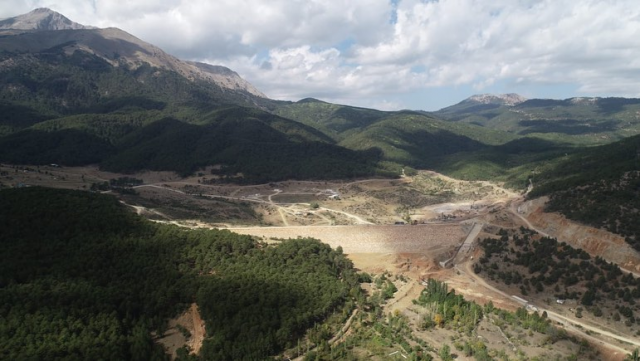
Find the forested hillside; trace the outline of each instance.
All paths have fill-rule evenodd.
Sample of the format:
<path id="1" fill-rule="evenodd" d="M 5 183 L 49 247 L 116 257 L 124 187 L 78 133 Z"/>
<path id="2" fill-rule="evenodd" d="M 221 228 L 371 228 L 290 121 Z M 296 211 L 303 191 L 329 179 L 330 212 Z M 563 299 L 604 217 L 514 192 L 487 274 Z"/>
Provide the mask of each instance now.
<path id="1" fill-rule="evenodd" d="M 0 301 L 0 358 L 10 360 L 95 359 L 163 360 L 167 357 L 152 338 L 152 332 L 162 333 L 166 326 L 166 321 L 195 301 L 200 308 L 208 332 L 199 358 L 246 360 L 265 359 L 294 344 L 306 331 L 360 292 L 356 273 L 345 256 L 314 240 L 302 239 L 286 241 L 277 246 L 269 246 L 227 231 L 193 231 L 148 222 L 131 213 L 113 197 L 93 193 L 37 188 L 0 190 Z"/>
<path id="2" fill-rule="evenodd" d="M 0 136 L 0 160 L 18 164 L 43 164 L 82 165 L 99 163 L 106 169 L 121 172 L 135 172 L 143 169 L 168 170 L 187 175 L 206 165 L 220 164 L 224 166 L 225 174 L 243 182 L 261 182 L 291 178 L 347 178 L 373 175 L 382 170 L 377 166 L 380 156 L 378 152 L 356 152 L 337 146 L 331 138 L 312 127 L 253 108 L 244 108 L 245 98 L 209 83 L 188 80 L 176 73 L 144 65 L 133 70 L 125 67 L 114 67 L 100 57 L 77 50 L 69 57 L 62 47 L 35 54 L 3 53 L 2 59 L 16 64 L 0 70 L 0 82 L 4 84 L 0 91 Z"/>
<path id="3" fill-rule="evenodd" d="M 292 103 L 275 102 L 262 98 L 249 99 L 246 94 L 223 89 L 213 84 L 186 78 L 177 73 L 143 63 L 139 67 L 114 66 L 102 57 L 79 50 L 69 52 L 69 43 L 39 52 L 23 54 L 8 51 L 3 53 L 0 60 L 13 65 L 0 69 L 0 110 L 0 160 L 16 164 L 51 164 L 74 165 L 99 164 L 106 170 L 129 173 L 144 170 L 170 170 L 186 176 L 208 165 L 221 165 L 224 178 L 247 183 L 264 182 L 285 179 L 334 179 L 381 175 L 386 176 L 399 175 L 401 167 L 434 168 L 441 156 L 482 149 L 511 140 L 513 136 L 471 125 L 449 123 L 414 112 L 385 112 L 308 100 Z"/>
<path id="4" fill-rule="evenodd" d="M 397 165 L 440 170 L 444 169 L 441 159 L 446 156 L 463 153 L 466 158 L 479 151 L 488 150 L 518 138 L 508 133 L 485 128 L 471 124 L 447 122 L 427 114 L 411 111 L 383 111 L 328 103 L 313 99 L 304 99 L 295 103 L 280 103 L 273 112 L 308 125 L 321 131 L 335 139 L 339 145 L 352 150 L 378 150 L 383 160 Z"/>
<path id="5" fill-rule="evenodd" d="M 552 294 L 555 298 L 565 300 L 574 300 L 595 316 L 613 320 L 618 323 L 623 315 L 627 327 L 635 324 L 638 309 L 637 302 L 640 298 L 640 279 L 621 270 L 618 266 L 599 257 L 592 258 L 583 250 L 574 248 L 567 244 L 547 237 L 542 237 L 531 231 L 522 228 L 519 232 L 509 232 L 501 229 L 501 239 L 488 238 L 479 242 L 485 253 L 474 266 L 475 272 L 486 276 L 492 280 L 519 287 L 521 295 Z M 575 314 L 580 318 L 582 314 Z"/>
<path id="6" fill-rule="evenodd" d="M 316 99 L 308 98 L 294 103 L 279 103 L 273 112 L 279 115 L 314 127 L 321 130 L 338 140 L 344 139 L 350 135 L 358 132 L 367 126 L 372 124 L 387 116 L 387 112 L 364 108 L 328 103 Z"/>
<path id="7" fill-rule="evenodd" d="M 475 124 L 492 129 L 500 130 L 523 136 L 528 135 L 551 140 L 583 145 L 604 144 L 640 133 L 640 119 L 637 114 L 640 109 L 640 99 L 612 98 L 574 98 L 561 100 L 551 99 L 531 99 L 513 104 L 508 104 L 492 102 L 484 103 L 473 101 L 473 97 L 457 104 L 434 112 L 435 115 L 453 122 Z"/>
<path id="8" fill-rule="evenodd" d="M 612 144 L 584 149 L 574 153 L 559 157 L 554 161 L 550 161 L 540 168 L 539 173 L 532 175 L 534 187 L 528 197 L 533 198 L 543 195 L 550 195 L 550 201 L 547 206 L 547 210 L 561 212 L 569 218 L 625 236 L 628 243 L 640 252 L 640 231 L 637 220 L 640 209 L 640 136 L 634 136 Z"/>

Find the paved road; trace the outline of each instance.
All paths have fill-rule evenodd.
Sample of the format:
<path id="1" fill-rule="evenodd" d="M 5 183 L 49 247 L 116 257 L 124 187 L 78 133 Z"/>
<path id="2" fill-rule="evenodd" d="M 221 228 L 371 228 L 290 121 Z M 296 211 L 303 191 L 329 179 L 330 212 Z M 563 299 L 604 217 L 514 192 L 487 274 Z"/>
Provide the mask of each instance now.
<path id="1" fill-rule="evenodd" d="M 156 188 L 173 192 L 181 194 L 186 194 L 185 192 L 168 187 L 161 186 L 153 184 L 147 184 L 143 185 L 140 185 L 132 187 L 133 188 L 140 188 L 147 187 Z"/>

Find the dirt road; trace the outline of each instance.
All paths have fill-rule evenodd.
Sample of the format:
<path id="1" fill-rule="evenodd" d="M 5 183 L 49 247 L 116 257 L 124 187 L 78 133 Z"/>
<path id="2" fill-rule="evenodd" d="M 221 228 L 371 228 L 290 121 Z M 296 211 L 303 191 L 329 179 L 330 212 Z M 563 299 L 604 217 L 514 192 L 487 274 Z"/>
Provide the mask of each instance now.
<path id="1" fill-rule="evenodd" d="M 512 201 L 508 209 L 511 213 L 520 220 L 529 228 L 535 231 L 544 237 L 555 238 L 561 241 L 567 241 L 559 237 L 555 237 L 545 232 L 534 225 L 525 217 L 518 212 L 518 206 L 523 202 L 522 198 Z M 635 278 L 640 278 L 640 272 L 635 271 L 629 267 L 624 267 L 624 264 L 617 262 L 612 262 L 619 265 L 626 272 L 633 274 Z M 612 261 L 602 254 L 598 255 L 609 262 Z"/>
<path id="2" fill-rule="evenodd" d="M 591 331 L 616 340 L 636 346 L 640 346 L 640 340 L 618 335 L 582 322 L 580 321 L 568 318 L 553 311 L 528 303 L 532 306 L 536 307 L 540 313 L 546 311 L 549 318 L 550 319 L 564 325 L 566 329 L 586 339 L 606 347 L 617 352 L 629 353 L 630 351 L 608 341 L 587 334 L 583 329 Z M 513 297 L 489 284 L 482 278 L 476 275 L 471 269 L 471 263 L 469 262 L 464 264 L 464 267 L 455 267 L 459 272 L 463 273 L 485 288 L 501 296 L 505 299 L 509 299 L 523 307 L 521 302 L 516 301 Z"/>
<path id="3" fill-rule="evenodd" d="M 349 330 L 353 321 L 354 317 L 358 314 L 359 310 L 357 307 L 352 313 L 349 318 L 342 327 L 328 342 L 329 345 L 339 344 L 343 341 Z M 296 361 L 301 361 L 305 359 L 306 353 L 301 355 L 291 360 Z M 316 350 L 317 346 L 316 346 L 308 350 L 310 351 Z"/>
<path id="4" fill-rule="evenodd" d="M 520 220 L 524 223 L 525 223 L 527 227 L 535 231 L 541 235 L 545 237 L 555 238 L 545 232 L 539 229 L 532 224 L 531 225 L 530 221 L 523 216 L 518 212 L 516 207 L 519 203 L 516 201 L 522 202 L 522 199 L 518 199 L 511 202 L 510 206 L 508 208 L 509 211 Z"/>

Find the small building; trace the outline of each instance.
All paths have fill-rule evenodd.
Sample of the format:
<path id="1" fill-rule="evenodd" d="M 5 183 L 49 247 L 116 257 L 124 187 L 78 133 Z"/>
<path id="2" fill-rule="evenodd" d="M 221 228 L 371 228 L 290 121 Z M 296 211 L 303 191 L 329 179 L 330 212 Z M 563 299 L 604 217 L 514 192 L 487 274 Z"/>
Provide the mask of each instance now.
<path id="1" fill-rule="evenodd" d="M 561 305 L 565 303 L 565 300 L 563 299 L 557 299 L 556 302 L 557 304 L 561 304 Z"/>

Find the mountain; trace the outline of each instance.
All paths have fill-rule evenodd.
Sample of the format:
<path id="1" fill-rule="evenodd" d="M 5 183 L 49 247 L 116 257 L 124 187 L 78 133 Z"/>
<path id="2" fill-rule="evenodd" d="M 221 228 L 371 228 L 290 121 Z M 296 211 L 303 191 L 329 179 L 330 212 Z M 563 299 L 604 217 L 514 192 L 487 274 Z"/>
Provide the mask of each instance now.
<path id="1" fill-rule="evenodd" d="M 224 88 L 247 93 L 262 98 L 268 98 L 251 84 L 242 78 L 235 72 L 230 69 L 223 66 L 209 64 L 198 62 L 192 62 L 188 61 L 187 64 L 197 69 L 197 71 L 191 68 L 187 69 L 178 68 L 178 72 L 192 79 L 195 77 L 200 79 L 212 81 Z"/>
<path id="2" fill-rule="evenodd" d="M 55 48 L 71 55 L 77 51 L 82 51 L 96 56 L 112 65 L 135 69 L 145 64 L 170 71 L 174 71 L 188 79 L 194 81 L 198 80 L 212 83 L 224 89 L 247 94 L 254 97 L 265 98 L 267 97 L 232 70 L 224 67 L 195 62 L 183 61 L 166 53 L 159 48 L 143 41 L 117 28 L 98 29 L 81 25 L 71 21 L 59 13 L 46 9 L 37 9 L 27 14 L 7 19 L 0 22 L 1 35 L 12 34 L 0 38 L 0 48 L 6 51 L 24 53 L 36 53 Z M 18 33 L 14 30 L 31 30 Z"/>
<path id="3" fill-rule="evenodd" d="M 0 30 L 0 161 L 13 163 L 79 165 L 98 163 L 105 169 L 123 172 L 133 172 L 144 169 L 174 171 L 185 176 L 207 165 L 220 165 L 220 177 L 230 177 L 241 182 L 263 182 L 288 178 L 346 178 L 386 173 L 377 164 L 381 157 L 375 152 L 350 150 L 338 145 L 335 140 L 313 127 L 267 112 L 278 104 L 266 97 L 232 70 L 225 67 L 181 60 L 119 29 L 99 29 L 89 28 L 48 30 L 36 19 L 65 18 L 46 9 L 6 20 L 7 27 L 20 23 L 23 29 Z"/>
<path id="4" fill-rule="evenodd" d="M 507 94 L 484 94 L 474 95 L 463 101 L 462 103 L 481 104 L 496 104 L 500 105 L 511 106 L 519 104 L 527 100 L 527 99 L 517 94 L 513 93 Z"/>
<path id="5" fill-rule="evenodd" d="M 329 103 L 311 98 L 306 98 L 294 103 L 282 103 L 273 110 L 275 114 L 292 119 L 316 128 L 333 137 L 338 141 L 347 137 L 352 133 L 356 133 L 360 131 L 365 127 L 374 123 L 385 117 L 391 113 L 370 109 Z"/>
<path id="6" fill-rule="evenodd" d="M 76 23 L 70 20 L 64 16 L 47 8 L 38 8 L 26 14 L 6 19 L 0 20 L 0 29 L 27 30 L 52 30 L 75 29 L 91 29 L 92 27 Z"/>
<path id="7" fill-rule="evenodd" d="M 532 136 L 574 144 L 590 145 L 607 143 L 640 133 L 640 99 L 612 98 L 572 98 L 563 100 L 543 99 L 525 99 L 519 96 L 510 94 L 498 96 L 484 94 L 473 96 L 455 105 L 438 110 L 432 114 L 454 122 L 474 124 L 523 136 Z"/>
<path id="8" fill-rule="evenodd" d="M 492 144 L 501 144 L 515 138 L 508 134 L 465 124 L 455 124 L 414 112 L 388 112 L 328 103 L 313 99 L 304 99 L 296 103 L 271 101 L 229 68 L 177 59 L 158 48 L 116 28 L 102 29 L 86 28 L 50 30 L 36 19 L 67 19 L 51 10 L 40 9 L 29 14 L 6 20 L 6 24 L 31 24 L 20 29 L 0 30 L 0 110 L 0 160 L 15 163 L 57 164 L 76 165 L 98 163 L 105 169 L 122 172 L 134 172 L 141 169 L 170 170 L 186 175 L 209 165 L 220 165 L 222 176 L 245 182 L 262 182 L 287 178 L 337 178 L 399 174 L 402 166 L 421 168 L 434 166 L 437 157 L 463 151 L 476 151 Z"/>
<path id="9" fill-rule="evenodd" d="M 455 116 L 474 114 L 503 107 L 511 107 L 527 100 L 523 97 L 517 94 L 509 93 L 511 94 L 501 94 L 497 95 L 493 94 L 484 94 L 474 95 L 454 105 L 442 109 L 436 112 L 435 113 L 448 119 L 452 118 L 458 120 Z"/>
<path id="10" fill-rule="evenodd" d="M 447 122 L 428 114 L 411 111 L 384 111 L 329 103 L 309 98 L 293 103 L 281 103 L 272 111 L 276 114 L 295 120 L 315 128 L 332 137 L 341 146 L 357 151 L 377 150 L 384 160 L 400 165 L 433 169 L 438 163 L 440 157 L 461 152 L 474 151 L 505 143 L 518 137 L 501 131 L 488 129 L 471 124 Z"/>
<path id="11" fill-rule="evenodd" d="M 5 28 L 21 27 L 0 32 L 0 161 L 15 163 L 76 165 L 95 164 L 112 171 L 167 170 L 186 175 L 208 166 L 217 165 L 219 176 L 241 182 L 264 182 L 283 179 L 322 179 L 398 175 L 403 167 L 433 169 L 466 179 L 499 178 L 517 186 L 524 185 L 528 167 L 576 150 L 562 142 L 595 144 L 602 134 L 598 129 L 616 128 L 607 135 L 619 137 L 635 132 L 637 101 L 626 99 L 575 99 L 564 101 L 525 99 L 515 94 L 474 96 L 456 105 L 435 113 L 408 111 L 389 112 L 329 103 L 309 98 L 294 103 L 270 100 L 229 68 L 181 60 L 119 29 L 71 28 L 48 30 L 70 23 L 64 16 L 48 10 L 40 9 L 27 15 L 4 20 Z M 559 107 L 590 120 L 585 114 L 598 114 L 610 120 L 580 124 L 543 118 L 543 114 L 558 113 Z M 631 116 L 622 130 L 614 127 L 624 123 L 612 119 L 622 115 Z"/>

